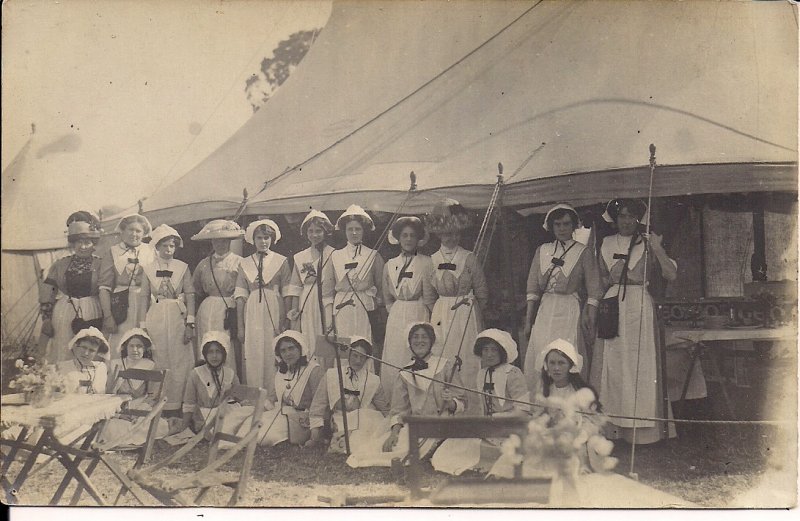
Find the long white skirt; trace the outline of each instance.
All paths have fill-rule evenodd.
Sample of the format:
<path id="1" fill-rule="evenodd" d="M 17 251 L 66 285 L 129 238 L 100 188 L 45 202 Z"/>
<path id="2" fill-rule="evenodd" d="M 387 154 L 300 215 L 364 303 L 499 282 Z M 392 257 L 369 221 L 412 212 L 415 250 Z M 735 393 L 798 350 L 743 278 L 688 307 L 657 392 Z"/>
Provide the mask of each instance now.
<path id="1" fill-rule="evenodd" d="M 366 304 L 368 299 L 374 298 L 363 292 L 358 292 L 354 295 L 352 291 L 345 291 L 336 294 L 334 302 L 334 312 L 337 336 L 341 337 L 362 336 L 372 343 L 372 332 L 368 314 L 362 303 Z M 352 297 L 353 305 L 348 305 L 338 310 L 335 307 Z"/>
<path id="2" fill-rule="evenodd" d="M 472 438 L 460 439 L 452 438 L 444 441 L 431 458 L 431 463 L 435 470 L 453 475 L 459 475 L 468 470 L 475 470 L 483 472 L 490 471 L 501 455 L 500 446 L 504 440 L 499 438 L 485 439 Z"/>
<path id="3" fill-rule="evenodd" d="M 300 306 L 302 306 L 302 311 L 300 321 L 300 328 L 306 339 L 308 347 L 308 351 L 307 355 L 309 359 L 316 354 L 316 341 L 317 335 L 322 335 L 323 331 L 320 316 L 319 301 L 317 289 L 316 285 L 311 285 L 305 284 L 303 288 L 302 292 L 299 298 Z"/>
<path id="4" fill-rule="evenodd" d="M 149 307 L 146 318 L 146 324 L 148 332 L 153 341 L 153 357 L 156 367 L 169 370 L 165 381 L 167 401 L 164 409 L 171 410 L 179 408 L 182 402 L 185 386 L 190 372 L 194 366 L 193 343 L 184 343 L 185 322 L 184 307 L 177 299 L 160 299 Z"/>
<path id="5" fill-rule="evenodd" d="M 383 445 L 392 432 L 389 430 L 382 435 L 373 437 L 370 439 L 359 440 L 359 450 L 353 453 L 347 458 L 347 463 L 350 467 L 355 468 L 377 466 L 390 467 L 392 460 L 396 458 L 401 460 L 407 456 L 409 451 L 409 440 L 407 427 L 404 425 L 400 430 L 397 444 L 391 452 L 382 452 Z M 420 447 L 419 453 L 421 458 L 424 458 L 433 448 L 437 440 L 433 439 L 424 439 Z"/>
<path id="6" fill-rule="evenodd" d="M 77 316 L 67 297 L 62 295 L 56 302 L 53 308 L 52 321 L 54 332 L 54 336 L 48 343 L 46 358 L 49 363 L 55 364 L 73 358 L 66 346 L 74 335 L 72 328 L 72 320 Z M 91 320 L 103 317 L 98 297 L 90 296 L 72 300 L 73 304 L 80 310 L 84 320 Z"/>
<path id="7" fill-rule="evenodd" d="M 578 341 L 578 331 L 580 316 L 580 301 L 573 295 L 569 295 L 550 293 L 544 293 L 531 334 L 524 361 L 524 373 L 533 396 L 542 391 L 541 380 L 541 367 L 535 367 L 539 356 L 549 343 L 560 338 L 568 341 L 574 346 L 584 358 L 584 364 L 589 363 Z"/>
<path id="8" fill-rule="evenodd" d="M 628 285 L 625 299 L 619 302 L 619 336 L 609 340 L 597 339 L 596 348 L 599 377 L 593 369 L 593 382 L 599 381 L 599 397 L 605 413 L 629 416 L 661 417 L 663 413 L 671 416 L 671 410 L 663 411 L 661 406 L 660 377 L 658 369 L 653 302 L 648 292 L 641 285 Z M 636 420 L 636 443 L 651 443 L 660 440 L 660 427 L 653 421 Z M 632 441 L 632 432 L 626 432 L 634 426 L 634 420 L 611 418 L 609 434 L 612 438 L 623 437 Z M 670 437 L 674 436 L 674 424 L 670 424 Z M 613 295 L 614 287 L 608 294 Z M 613 430 L 614 426 L 622 429 Z M 638 364 L 638 381 L 637 376 L 637 360 Z"/>
<path id="9" fill-rule="evenodd" d="M 196 316 L 196 330 L 197 328 L 195 351 L 195 361 L 203 360 L 201 349 L 201 342 L 204 335 L 210 331 L 218 331 L 225 334 L 230 338 L 229 332 L 224 329 L 224 320 L 227 307 L 224 300 L 235 307 L 234 299 L 231 297 L 224 299 L 218 296 L 208 296 L 203 300 L 198 309 Z M 235 352 L 229 352 L 226 359 L 225 366 L 236 373 Z"/>
<path id="10" fill-rule="evenodd" d="M 369 453 L 371 441 L 385 436 L 389 429 L 389 420 L 378 410 L 366 408 L 361 408 L 347 413 L 350 450 L 351 455 Z M 332 437 L 329 451 L 339 453 L 346 453 L 346 445 L 343 433 L 342 411 L 337 410 L 332 413 L 332 423 L 335 431 Z"/>
<path id="11" fill-rule="evenodd" d="M 278 294 L 273 290 L 264 288 L 260 302 L 258 290 L 251 292 L 247 300 L 245 310 L 245 339 L 243 350 L 244 383 L 249 386 L 271 389 L 274 387 L 275 364 L 275 357 L 272 348 L 272 343 L 279 325 L 279 307 Z"/>
<path id="12" fill-rule="evenodd" d="M 135 286 L 131 286 L 128 296 L 128 302 L 129 304 L 127 316 L 123 323 L 117 325 L 117 332 L 111 335 L 108 339 L 111 350 L 111 359 L 115 359 L 122 358 L 119 348 L 119 343 L 123 335 L 132 328 L 140 327 L 138 319 L 140 309 L 144 304 L 142 301 L 142 292 L 141 287 Z"/>
<path id="13" fill-rule="evenodd" d="M 472 306 L 462 305 L 455 310 L 451 309 L 454 304 L 462 299 L 462 297 L 439 297 L 435 304 L 431 314 L 431 322 L 435 330 L 436 340 L 432 350 L 433 354 L 453 361 L 458 353 L 463 362 L 460 372 L 461 380 L 466 387 L 474 388 L 478 371 L 480 367 L 480 358 L 474 354 L 473 349 L 476 337 L 481 328 L 482 320 L 479 307 L 475 301 Z M 468 393 L 466 415 L 482 415 L 481 402 L 478 395 L 473 395 Z"/>
<path id="14" fill-rule="evenodd" d="M 144 445 L 147 439 L 147 434 L 151 423 L 143 417 L 125 417 L 123 412 L 120 416 L 112 418 L 106 421 L 102 429 L 98 435 L 98 442 L 102 443 L 113 440 L 118 440 L 118 445 L 139 446 Z M 169 426 L 166 419 L 160 418 L 157 426 L 156 435 L 156 439 L 161 439 L 169 434 Z M 129 403 L 130 408 L 139 410 L 152 409 L 152 405 L 148 404 L 145 398 L 138 398 Z"/>
<path id="15" fill-rule="evenodd" d="M 402 367 L 410 365 L 412 356 L 407 337 L 407 328 L 410 323 L 429 320 L 428 312 L 421 299 L 408 301 L 398 300 L 392 306 L 386 323 L 386 332 L 382 357 L 383 361 Z M 391 399 L 393 385 L 400 371 L 383 363 L 380 368 L 380 375 L 382 387 L 388 399 Z"/>

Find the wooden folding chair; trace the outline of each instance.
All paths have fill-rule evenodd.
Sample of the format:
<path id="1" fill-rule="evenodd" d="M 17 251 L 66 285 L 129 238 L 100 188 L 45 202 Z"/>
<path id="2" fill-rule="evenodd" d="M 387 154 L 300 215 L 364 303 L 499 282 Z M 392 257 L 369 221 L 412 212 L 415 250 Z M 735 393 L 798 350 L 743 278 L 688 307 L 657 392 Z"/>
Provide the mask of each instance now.
<path id="1" fill-rule="evenodd" d="M 170 457 L 154 465 L 140 469 L 133 469 L 128 472 L 129 478 L 165 505 L 172 506 L 181 505 L 185 506 L 198 504 L 212 486 L 223 485 L 234 489 L 227 506 L 234 506 L 245 497 L 259 432 L 263 424 L 262 420 L 267 394 L 263 389 L 239 385 L 234 385 L 225 395 L 213 421 L 209 419 L 203 429 Z M 179 460 L 210 434 L 213 428 L 213 436 L 206 465 L 203 469 L 180 478 L 156 476 L 155 472 Z M 250 421 L 250 430 L 242 437 L 221 431 L 231 402 L 254 406 Z M 245 451 L 244 461 L 240 472 L 224 472 L 218 470 L 241 451 Z M 185 496 L 184 492 L 192 489 L 201 489 L 193 501 Z M 232 447 L 220 449 L 219 444 L 223 442 L 234 443 Z"/>
<path id="2" fill-rule="evenodd" d="M 138 418 L 143 418 L 141 424 L 148 425 L 147 437 L 144 445 L 135 445 L 130 443 L 130 439 L 137 427 L 131 422 L 130 429 L 115 438 L 92 443 L 90 450 L 96 453 L 96 457 L 92 459 L 85 472 L 89 477 L 101 461 L 120 481 L 122 486 L 115 499 L 114 504 L 118 503 L 122 496 L 129 490 L 140 503 L 144 504 L 142 500 L 131 487 L 132 484 L 123 470 L 107 456 L 109 452 L 132 451 L 138 452 L 133 468 L 139 468 L 150 459 L 163 409 L 167 401 L 165 381 L 167 370 L 126 369 L 118 373 L 118 378 L 145 381 L 149 391 L 151 384 L 158 384 L 158 390 L 155 394 L 156 402 L 151 409 L 126 408 L 120 414 L 126 416 Z M 79 485 L 74 494 L 71 503 L 75 506 L 84 488 Z"/>

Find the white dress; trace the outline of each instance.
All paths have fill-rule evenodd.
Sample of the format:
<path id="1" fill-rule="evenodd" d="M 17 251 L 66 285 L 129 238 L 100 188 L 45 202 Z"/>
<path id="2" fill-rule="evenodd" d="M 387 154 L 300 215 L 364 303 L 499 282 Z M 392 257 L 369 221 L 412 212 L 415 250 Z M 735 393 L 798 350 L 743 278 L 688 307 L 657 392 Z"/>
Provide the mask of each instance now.
<path id="1" fill-rule="evenodd" d="M 330 245 L 325 245 L 321 258 L 316 248 L 310 247 L 294 255 L 294 265 L 290 284 L 286 292 L 286 296 L 294 296 L 299 298 L 300 322 L 300 330 L 305 337 L 308 348 L 308 356 L 313 357 L 316 353 L 316 343 L 317 335 L 322 335 L 323 333 L 319 302 L 319 289 L 316 283 L 321 259 L 322 261 L 322 273 L 321 286 L 323 307 L 333 304 L 334 285 L 331 256 L 335 250 Z"/>
<path id="2" fill-rule="evenodd" d="M 368 312 L 375 310 L 383 267 L 383 260 L 378 252 L 361 244 L 356 246 L 348 243 L 344 248 L 334 251 L 331 257 L 334 269 L 335 279 L 334 318 L 337 336 L 341 337 L 362 336 L 372 343 L 372 332 Z"/>
<path id="3" fill-rule="evenodd" d="M 429 313 L 423 301 L 423 280 L 432 275 L 432 265 L 430 257 L 417 254 L 409 259 L 402 254 L 389 260 L 384 267 L 383 286 L 384 300 L 389 312 L 387 321 L 382 360 L 400 367 L 403 367 L 411 363 L 411 352 L 408 344 L 407 333 L 409 324 L 429 320 Z M 388 365 L 381 365 L 380 378 L 385 393 L 391 400 L 391 394 L 398 370 Z"/>
<path id="4" fill-rule="evenodd" d="M 166 381 L 167 410 L 180 409 L 187 378 L 194 365 L 193 343 L 184 343 L 185 323 L 186 318 L 185 291 L 193 292 L 188 264 L 174 258 L 168 261 L 158 258 L 154 262 L 144 266 L 144 272 L 148 279 L 151 292 L 151 303 L 146 316 L 146 326 L 153 343 L 153 355 L 156 366 L 168 370 Z"/>

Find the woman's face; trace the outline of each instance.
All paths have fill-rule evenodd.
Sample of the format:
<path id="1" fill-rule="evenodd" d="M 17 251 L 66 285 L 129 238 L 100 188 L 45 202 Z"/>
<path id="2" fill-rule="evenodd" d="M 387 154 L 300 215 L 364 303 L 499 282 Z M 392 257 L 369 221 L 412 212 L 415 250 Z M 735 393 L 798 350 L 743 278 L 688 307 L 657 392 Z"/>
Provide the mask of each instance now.
<path id="1" fill-rule="evenodd" d="M 218 255 L 223 255 L 227 253 L 230 249 L 230 239 L 212 239 L 211 242 L 214 253 Z"/>
<path id="2" fill-rule="evenodd" d="M 485 344 L 484 344 L 481 350 L 481 361 L 483 367 L 493 367 L 499 365 L 502 361 L 501 354 L 502 348 L 494 342 L 490 342 Z"/>
<path id="3" fill-rule="evenodd" d="M 626 208 L 623 208 L 619 213 L 616 220 L 617 227 L 620 235 L 625 236 L 631 236 L 636 232 L 639 222 L 636 216 Z"/>
<path id="4" fill-rule="evenodd" d="M 405 226 L 401 231 L 398 240 L 403 251 L 410 254 L 416 252 L 418 243 L 421 238 L 417 236 L 417 233 L 414 227 L 410 226 Z"/>
<path id="5" fill-rule="evenodd" d="M 223 362 L 225 358 L 225 351 L 223 347 L 217 342 L 211 342 L 207 345 L 205 359 L 208 365 L 215 368 L 219 367 Z"/>
<path id="6" fill-rule="evenodd" d="M 121 230 L 121 238 L 125 244 L 131 247 L 136 247 L 140 245 L 144 235 L 144 228 L 142 224 L 136 221 L 131 222 Z"/>
<path id="7" fill-rule="evenodd" d="M 144 357 L 146 347 L 144 342 L 139 336 L 135 336 L 128 340 L 126 348 L 127 350 L 127 357 L 130 361 L 135 362 L 142 360 Z"/>
<path id="8" fill-rule="evenodd" d="M 417 358 L 423 358 L 429 354 L 431 350 L 432 344 L 431 340 L 426 331 L 421 328 L 417 328 L 411 336 L 410 343 L 411 350 Z"/>
<path id="9" fill-rule="evenodd" d="M 355 220 L 351 220 L 347 222 L 345 228 L 345 232 L 347 240 L 350 244 L 355 245 L 361 244 L 363 237 L 363 227 L 360 222 Z"/>
<path id="10" fill-rule="evenodd" d="M 74 355 L 81 365 L 86 366 L 92 365 L 93 360 L 98 352 L 98 346 L 90 340 L 82 339 L 75 343 L 72 349 Z"/>
<path id="11" fill-rule="evenodd" d="M 177 244 L 176 239 L 172 238 L 167 238 L 162 240 L 156 245 L 156 249 L 159 255 L 163 259 L 172 259 L 176 250 Z"/>
<path id="12" fill-rule="evenodd" d="M 95 249 L 95 243 L 91 239 L 84 237 L 80 237 L 72 243 L 72 247 L 76 255 L 79 257 L 85 258 L 91 256 Z"/>
<path id="13" fill-rule="evenodd" d="M 572 216 L 567 214 L 558 219 L 554 219 L 552 229 L 557 240 L 564 242 L 571 240 L 575 229 Z"/>
<path id="14" fill-rule="evenodd" d="M 325 239 L 326 234 L 324 228 L 312 222 L 312 223 L 308 225 L 306 232 L 306 236 L 308 240 L 312 246 L 316 246 L 322 243 Z"/>
<path id="15" fill-rule="evenodd" d="M 459 243 L 460 239 L 460 235 L 455 232 L 448 232 L 439 234 L 440 240 L 442 246 L 448 249 L 454 249 Z"/>
<path id="16" fill-rule="evenodd" d="M 253 239 L 254 245 L 258 252 L 266 253 L 270 249 L 272 242 L 272 236 L 268 231 L 264 230 L 259 227 L 254 233 Z"/>
<path id="17" fill-rule="evenodd" d="M 551 351 L 546 357 L 546 365 L 548 374 L 557 387 L 563 387 L 567 385 L 568 381 L 569 370 L 572 365 L 571 361 L 567 357 L 556 351 Z"/>
<path id="18" fill-rule="evenodd" d="M 281 340 L 278 347 L 278 353 L 280 357 L 286 364 L 290 368 L 295 366 L 298 362 L 301 356 L 301 351 L 294 342 L 287 340 Z"/>
<path id="19" fill-rule="evenodd" d="M 349 364 L 352 369 L 356 371 L 360 371 L 368 359 L 363 347 L 360 346 L 351 348 L 348 357 Z"/>

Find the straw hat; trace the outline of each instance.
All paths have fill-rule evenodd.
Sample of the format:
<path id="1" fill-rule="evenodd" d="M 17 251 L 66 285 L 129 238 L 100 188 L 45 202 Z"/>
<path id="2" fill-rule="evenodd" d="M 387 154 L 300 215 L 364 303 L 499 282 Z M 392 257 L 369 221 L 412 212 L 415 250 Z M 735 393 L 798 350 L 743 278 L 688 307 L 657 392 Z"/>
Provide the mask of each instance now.
<path id="1" fill-rule="evenodd" d="M 476 338 L 473 350 L 476 356 L 480 356 L 484 342 L 481 342 L 482 339 L 488 339 L 493 341 L 499 345 L 505 351 L 507 359 L 506 362 L 511 363 L 518 358 L 518 350 L 517 345 L 513 338 L 508 332 L 499 329 L 491 328 L 479 333 Z"/>
<path id="2" fill-rule="evenodd" d="M 244 232 L 236 222 L 222 219 L 216 219 L 209 222 L 196 234 L 191 237 L 192 240 L 197 241 L 219 239 L 236 239 L 243 236 Z"/>
<path id="3" fill-rule="evenodd" d="M 405 216 L 397 219 L 392 226 L 388 234 L 387 240 L 391 244 L 395 245 L 399 244 L 399 236 L 404 228 L 407 226 L 412 226 L 416 231 L 419 238 L 417 246 L 420 247 L 424 246 L 429 240 L 429 234 L 425 228 L 422 220 L 414 216 Z"/>
<path id="4" fill-rule="evenodd" d="M 183 241 L 181 237 L 177 231 L 173 228 L 165 224 L 161 224 L 152 231 L 151 236 L 151 243 L 153 246 L 157 246 L 159 242 L 167 238 L 174 237 L 178 240 L 178 246 L 183 248 Z"/>
<path id="5" fill-rule="evenodd" d="M 363 226 L 370 231 L 376 230 L 373 220 L 361 206 L 353 204 L 348 207 L 339 217 L 336 222 L 335 230 L 344 230 L 346 223 L 353 219 L 361 221 Z"/>
<path id="6" fill-rule="evenodd" d="M 254 244 L 254 234 L 256 229 L 260 226 L 264 225 L 270 228 L 274 231 L 275 235 L 274 243 L 277 243 L 281 238 L 281 234 L 280 230 L 278 226 L 273 220 L 269 219 L 260 219 L 249 224 L 246 230 L 245 235 L 245 240 L 250 244 Z"/>
<path id="7" fill-rule="evenodd" d="M 101 232 L 99 228 L 88 222 L 82 221 L 73 221 L 68 225 L 67 234 L 67 240 L 71 243 L 81 238 L 86 238 L 94 240 L 98 240 L 100 238 Z"/>
<path id="8" fill-rule="evenodd" d="M 426 225 L 429 231 L 434 234 L 449 233 L 457 233 L 467 229 L 472 225 L 470 216 L 465 208 L 457 201 L 453 199 L 446 198 L 435 205 L 430 213 L 425 216 Z"/>

